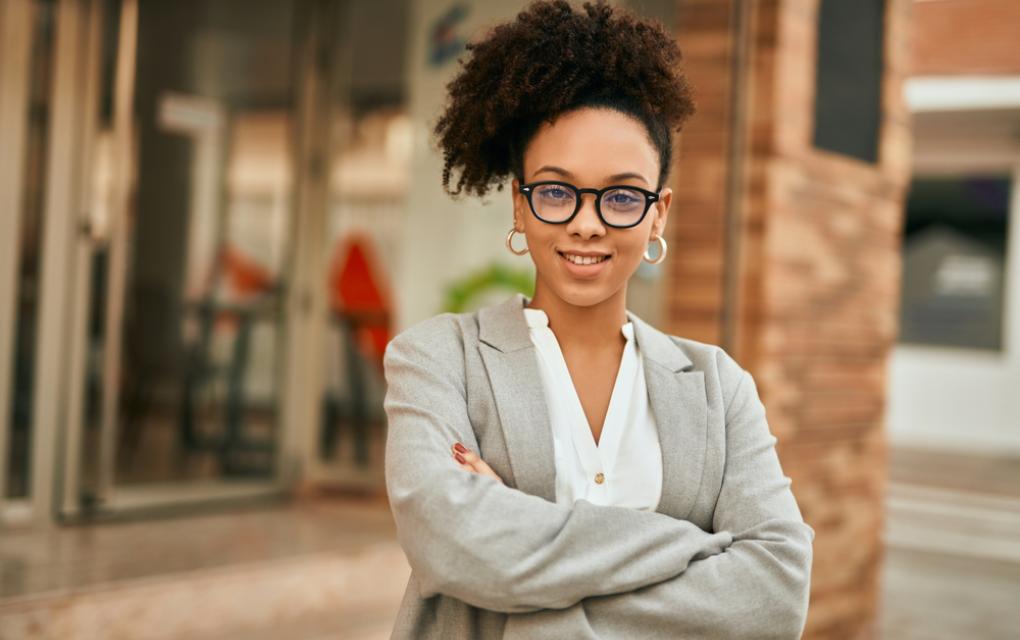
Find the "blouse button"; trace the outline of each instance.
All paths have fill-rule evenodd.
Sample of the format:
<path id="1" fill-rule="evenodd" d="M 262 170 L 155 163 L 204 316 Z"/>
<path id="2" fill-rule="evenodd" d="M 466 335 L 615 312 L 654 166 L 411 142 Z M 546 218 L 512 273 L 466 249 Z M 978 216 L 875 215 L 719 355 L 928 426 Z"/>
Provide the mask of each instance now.
<path id="1" fill-rule="evenodd" d="M 595 475 L 594 479 L 597 484 L 602 484 L 604 481 L 604 475 L 601 471 Z"/>

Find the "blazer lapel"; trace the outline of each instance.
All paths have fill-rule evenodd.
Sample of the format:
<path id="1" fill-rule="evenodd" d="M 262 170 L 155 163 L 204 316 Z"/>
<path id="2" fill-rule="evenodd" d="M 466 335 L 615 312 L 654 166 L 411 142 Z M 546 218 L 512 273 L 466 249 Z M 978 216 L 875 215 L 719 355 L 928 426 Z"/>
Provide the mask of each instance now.
<path id="1" fill-rule="evenodd" d="M 479 335 L 481 355 L 488 374 L 508 454 L 514 486 L 522 491 L 555 502 L 555 465 L 552 432 L 542 381 L 534 348 L 523 312 L 526 298 L 518 293 L 506 301 L 479 310 Z"/>
<path id="2" fill-rule="evenodd" d="M 693 363 L 670 337 L 628 311 L 627 313 L 635 328 L 635 338 L 644 361 L 644 369 L 651 408 L 656 421 L 662 454 L 663 477 L 661 499 L 655 510 L 679 519 L 687 519 L 696 501 L 705 464 L 707 441 L 707 404 L 703 371 L 692 370 Z"/>
<path id="3" fill-rule="evenodd" d="M 522 491 L 555 502 L 555 465 L 551 426 L 540 372 L 523 309 L 529 300 L 518 292 L 505 301 L 479 310 L 479 331 L 480 349 L 497 407 L 515 486 Z M 627 310 L 635 329 L 635 338 L 644 361 L 644 370 L 651 408 L 657 424 L 662 455 L 663 477 L 662 494 L 656 511 L 685 520 L 693 507 L 699 491 L 707 444 L 707 407 L 703 371 L 692 371 L 693 363 L 670 337 Z"/>

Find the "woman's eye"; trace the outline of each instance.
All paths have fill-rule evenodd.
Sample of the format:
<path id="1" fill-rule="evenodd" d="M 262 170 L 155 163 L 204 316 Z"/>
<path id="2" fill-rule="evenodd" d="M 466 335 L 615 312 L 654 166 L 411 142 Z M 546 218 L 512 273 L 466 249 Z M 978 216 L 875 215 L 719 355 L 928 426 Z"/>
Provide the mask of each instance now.
<path id="1" fill-rule="evenodd" d="M 610 196 L 609 200 L 611 205 L 620 206 L 620 205 L 625 206 L 635 204 L 639 201 L 637 198 L 631 195 L 619 193 Z"/>
<path id="2" fill-rule="evenodd" d="M 571 197 L 571 195 L 566 189 L 553 187 L 554 188 L 543 189 L 540 193 L 542 196 L 550 199 L 566 199 Z"/>

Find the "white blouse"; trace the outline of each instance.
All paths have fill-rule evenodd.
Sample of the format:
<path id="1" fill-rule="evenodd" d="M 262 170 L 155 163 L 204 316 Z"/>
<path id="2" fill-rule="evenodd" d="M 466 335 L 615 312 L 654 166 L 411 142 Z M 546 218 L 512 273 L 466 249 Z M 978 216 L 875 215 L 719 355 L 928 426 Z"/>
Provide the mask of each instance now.
<path id="1" fill-rule="evenodd" d="M 548 318 L 543 310 L 524 307 L 524 312 L 536 350 L 553 434 L 556 475 L 556 502 L 569 505 L 582 498 L 594 504 L 620 506 L 653 511 L 659 503 L 662 485 L 662 458 L 656 423 L 650 406 L 645 382 L 643 360 L 635 342 L 633 324 L 629 321 L 620 328 L 627 341 L 625 346 L 598 445 L 595 440 L 556 337 L 548 325 Z"/>

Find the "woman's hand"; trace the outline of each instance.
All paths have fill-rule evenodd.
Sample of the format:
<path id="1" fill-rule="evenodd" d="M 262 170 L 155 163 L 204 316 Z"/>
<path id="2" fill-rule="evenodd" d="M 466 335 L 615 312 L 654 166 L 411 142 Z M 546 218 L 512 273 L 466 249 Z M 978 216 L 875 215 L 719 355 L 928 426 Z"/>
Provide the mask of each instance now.
<path id="1" fill-rule="evenodd" d="M 476 454 L 465 447 L 461 443 L 457 442 L 452 446 L 451 450 L 454 457 L 462 469 L 483 475 L 487 475 L 493 477 L 503 484 L 503 480 Z"/>

